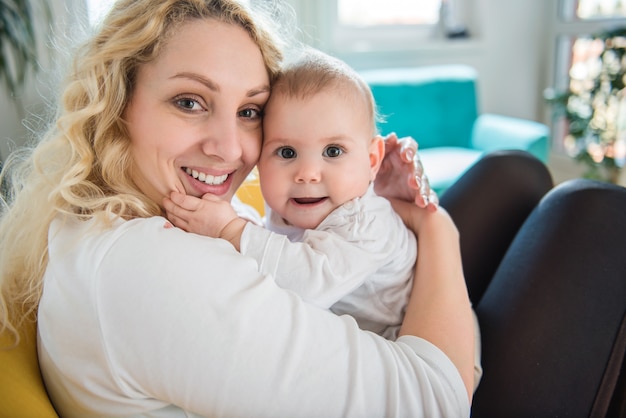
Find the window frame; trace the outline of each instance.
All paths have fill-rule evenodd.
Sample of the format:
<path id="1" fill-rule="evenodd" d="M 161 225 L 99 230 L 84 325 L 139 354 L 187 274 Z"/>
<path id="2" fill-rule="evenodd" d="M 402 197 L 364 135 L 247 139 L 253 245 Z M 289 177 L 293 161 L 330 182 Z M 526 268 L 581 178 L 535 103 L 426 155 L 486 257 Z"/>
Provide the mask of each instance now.
<path id="1" fill-rule="evenodd" d="M 581 19 L 576 16 L 576 10 L 579 0 L 559 0 L 557 6 L 554 38 L 553 67 L 552 86 L 556 92 L 568 90 L 570 81 L 569 73 L 572 63 L 572 48 L 576 39 L 592 35 L 601 31 L 613 28 L 617 26 L 626 26 L 626 17 L 612 17 Z M 552 118 L 552 151 L 559 154 L 566 154 L 564 139 L 568 132 L 565 117 Z"/>
<path id="2" fill-rule="evenodd" d="M 439 38 L 442 30 L 441 22 L 430 24 L 404 25 L 375 25 L 363 27 L 342 24 L 339 19 L 339 0 L 331 0 L 332 5 L 331 9 L 332 13 L 331 18 L 331 42 L 334 47 L 333 49 L 340 52 L 389 50 L 401 40 L 405 40 L 426 41 Z"/>
<path id="3" fill-rule="evenodd" d="M 337 54 L 370 53 L 397 51 L 407 51 L 431 47 L 434 43 L 440 46 L 447 41 L 441 21 L 435 24 L 409 25 L 388 25 L 361 27 L 340 24 L 338 13 L 338 0 L 329 0 L 312 2 L 307 0 L 289 0 L 294 8 L 298 17 L 300 26 L 307 32 L 305 42 L 328 52 Z M 453 8 L 455 15 L 450 17 L 451 22 L 462 22 L 472 37 L 476 35 L 471 26 L 472 19 L 470 13 L 474 0 L 448 0 Z"/>

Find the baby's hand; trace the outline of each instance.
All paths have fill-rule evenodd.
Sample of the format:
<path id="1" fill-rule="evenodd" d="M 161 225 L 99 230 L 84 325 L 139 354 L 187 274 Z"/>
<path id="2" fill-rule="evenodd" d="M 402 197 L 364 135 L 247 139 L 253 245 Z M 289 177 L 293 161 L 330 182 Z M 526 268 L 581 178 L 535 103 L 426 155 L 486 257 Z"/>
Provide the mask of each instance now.
<path id="1" fill-rule="evenodd" d="M 167 217 L 174 225 L 186 231 L 217 238 L 221 238 L 225 227 L 234 220 L 238 218 L 238 216 L 232 207 L 229 202 L 224 201 L 213 195 L 209 194 L 204 195 L 202 199 L 184 194 L 175 191 L 171 193 L 170 198 L 165 198 L 163 202 Z"/>

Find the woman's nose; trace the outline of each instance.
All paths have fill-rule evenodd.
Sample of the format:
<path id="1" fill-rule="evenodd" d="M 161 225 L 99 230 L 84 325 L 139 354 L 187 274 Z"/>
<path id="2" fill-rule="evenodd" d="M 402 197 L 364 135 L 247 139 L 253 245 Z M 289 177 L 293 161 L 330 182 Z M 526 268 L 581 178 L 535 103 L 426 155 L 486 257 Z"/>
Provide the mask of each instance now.
<path id="1" fill-rule="evenodd" d="M 295 179 L 297 183 L 319 183 L 321 180 L 321 168 L 319 163 L 311 159 L 303 158 L 298 163 Z"/>
<path id="2" fill-rule="evenodd" d="M 206 128 L 210 130 L 203 144 L 203 150 L 205 154 L 218 157 L 224 161 L 235 161 L 241 158 L 243 154 L 243 136 L 238 127 L 237 121 L 224 118 L 219 120 L 215 120 Z"/>

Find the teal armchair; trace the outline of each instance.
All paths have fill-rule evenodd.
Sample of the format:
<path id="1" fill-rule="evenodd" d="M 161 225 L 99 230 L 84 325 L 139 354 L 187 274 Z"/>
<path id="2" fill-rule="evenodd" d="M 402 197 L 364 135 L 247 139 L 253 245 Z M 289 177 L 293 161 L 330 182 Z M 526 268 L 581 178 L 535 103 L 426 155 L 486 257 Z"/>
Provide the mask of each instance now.
<path id="1" fill-rule="evenodd" d="M 418 142 L 420 155 L 432 187 L 439 193 L 443 192 L 475 162 L 484 154 L 494 150 L 511 149 L 528 151 L 546 163 L 548 156 L 548 126 L 529 120 L 493 114 L 481 114 L 478 107 L 477 92 L 478 75 L 474 68 L 464 65 L 443 65 L 409 68 L 395 68 L 361 71 L 360 73 L 371 88 L 382 119 L 378 126 L 382 133 L 395 132 L 400 137 L 411 136 Z"/>

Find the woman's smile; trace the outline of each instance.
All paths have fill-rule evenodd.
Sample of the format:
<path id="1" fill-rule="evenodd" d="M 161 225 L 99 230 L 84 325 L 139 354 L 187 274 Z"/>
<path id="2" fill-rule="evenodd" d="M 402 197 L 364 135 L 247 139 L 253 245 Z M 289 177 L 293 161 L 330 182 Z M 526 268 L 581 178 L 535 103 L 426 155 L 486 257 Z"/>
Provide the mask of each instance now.
<path id="1" fill-rule="evenodd" d="M 214 169 L 212 174 L 208 173 L 206 169 L 186 167 L 182 167 L 182 171 L 184 180 L 186 193 L 193 196 L 200 197 L 208 193 L 218 196 L 225 196 L 229 198 L 227 195 L 231 189 L 232 184 L 237 170 L 223 171 L 217 174 Z"/>
<path id="2" fill-rule="evenodd" d="M 215 176 L 210 174 L 206 174 L 190 168 L 185 168 L 185 172 L 189 175 L 196 179 L 209 185 L 220 185 L 224 183 L 228 178 L 228 174 L 226 174 Z"/>

